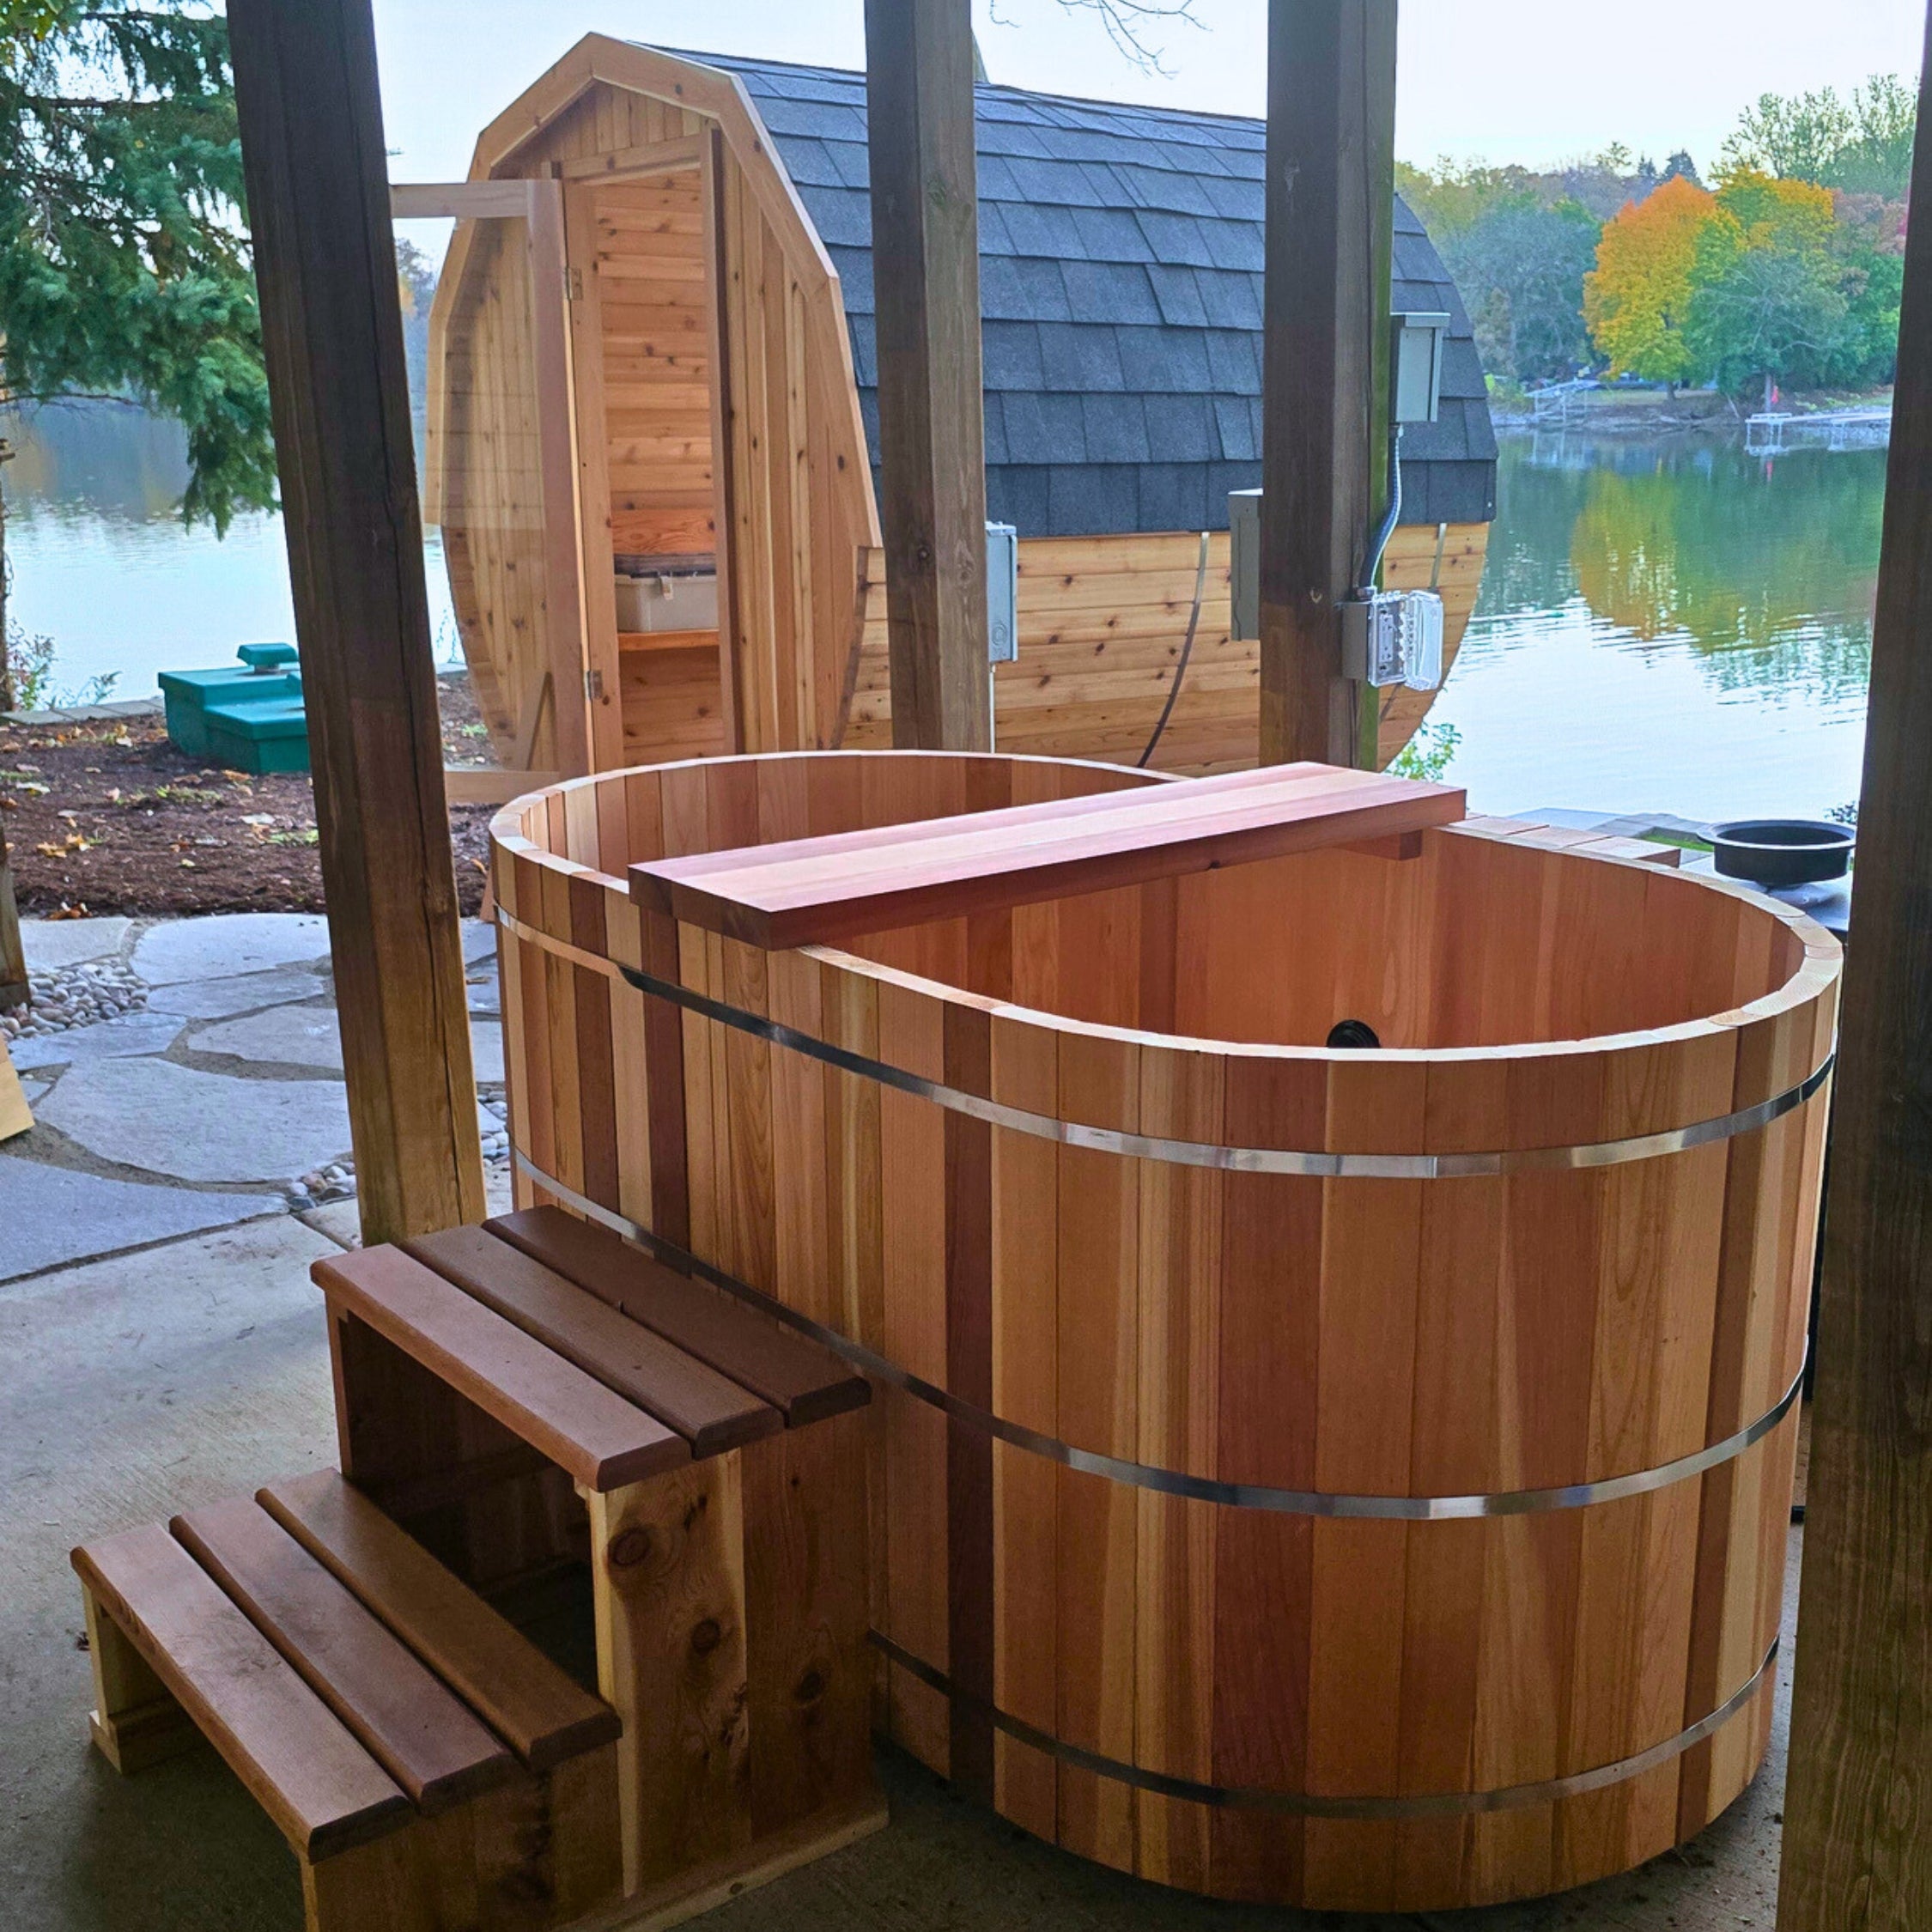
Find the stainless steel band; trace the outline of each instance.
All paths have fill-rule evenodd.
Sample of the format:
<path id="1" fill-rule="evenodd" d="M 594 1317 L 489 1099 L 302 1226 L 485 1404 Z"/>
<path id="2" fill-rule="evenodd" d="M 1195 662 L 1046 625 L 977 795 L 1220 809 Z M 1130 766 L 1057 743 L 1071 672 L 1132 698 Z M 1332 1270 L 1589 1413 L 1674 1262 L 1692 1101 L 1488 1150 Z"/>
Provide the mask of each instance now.
<path id="1" fill-rule="evenodd" d="M 1834 1050 L 1801 1084 L 1742 1110 L 1654 1133 L 1570 1146 L 1440 1154 L 1359 1153 L 1241 1147 L 1168 1139 L 1060 1120 L 978 1096 L 871 1058 L 634 968 L 616 964 L 529 927 L 499 908 L 498 923 L 518 937 L 574 962 L 623 980 L 651 997 L 844 1072 L 1010 1131 L 1072 1146 L 1126 1157 L 1227 1171 L 1338 1179 L 1436 1180 L 1599 1168 L 1673 1154 L 1762 1128 L 1808 1102 L 1826 1084 L 1836 1063 Z"/>
<path id="2" fill-rule="evenodd" d="M 1756 1673 L 1715 1712 L 1661 1743 L 1626 1759 L 1564 1777 L 1484 1791 L 1365 1796 L 1334 1796 L 1206 1784 L 1144 1769 L 1061 1741 L 955 1686 L 946 1674 L 875 1630 L 871 1641 L 883 1654 L 936 1692 L 988 1714 L 995 1728 L 1066 1764 L 1150 1793 L 1218 1808 L 1238 1808 L 1333 1820 L 1407 1820 L 1487 1814 L 1554 1802 L 1623 1783 L 1662 1765 L 1715 1734 L 1745 1709 L 1759 1692 L 1778 1655 L 1780 1643 L 1775 1639 Z"/>
<path id="3" fill-rule="evenodd" d="M 975 1431 L 1073 1469 L 1152 1492 L 1231 1507 L 1316 1517 L 1425 1522 L 1522 1516 L 1604 1504 L 1650 1492 L 1694 1478 L 1739 1455 L 1771 1434 L 1787 1416 L 1802 1392 L 1803 1368 L 1771 1411 L 1719 1443 L 1653 1468 L 1577 1485 L 1481 1495 L 1406 1497 L 1298 1490 L 1222 1481 L 1084 1449 L 987 1411 L 902 1368 L 867 1346 L 802 1314 L 586 1197 L 542 1170 L 519 1149 L 513 1157 L 518 1170 L 547 1194 L 643 1247 L 668 1265 L 708 1281 L 818 1342 L 871 1377 L 927 1403 Z"/>

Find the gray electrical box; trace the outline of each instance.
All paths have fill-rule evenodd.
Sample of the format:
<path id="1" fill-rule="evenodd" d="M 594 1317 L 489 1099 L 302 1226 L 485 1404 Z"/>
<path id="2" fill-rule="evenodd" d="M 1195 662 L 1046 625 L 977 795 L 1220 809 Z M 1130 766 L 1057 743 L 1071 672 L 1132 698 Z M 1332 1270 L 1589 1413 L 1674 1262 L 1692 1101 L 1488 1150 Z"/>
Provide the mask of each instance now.
<path id="1" fill-rule="evenodd" d="M 1392 315 L 1391 376 L 1393 420 L 1399 424 L 1434 422 L 1438 417 L 1443 355 L 1450 319 L 1444 312 L 1405 312 Z"/>
<path id="2" fill-rule="evenodd" d="M 1018 661 L 1018 565 L 1017 530 L 1014 526 L 988 522 L 987 526 L 987 562 L 988 663 L 994 665 Z"/>
<path id="3" fill-rule="evenodd" d="M 1262 493 L 1259 489 L 1230 492 L 1228 498 L 1230 538 L 1230 635 L 1234 641 L 1255 641 L 1260 637 L 1259 556 L 1261 544 L 1260 520 Z"/>

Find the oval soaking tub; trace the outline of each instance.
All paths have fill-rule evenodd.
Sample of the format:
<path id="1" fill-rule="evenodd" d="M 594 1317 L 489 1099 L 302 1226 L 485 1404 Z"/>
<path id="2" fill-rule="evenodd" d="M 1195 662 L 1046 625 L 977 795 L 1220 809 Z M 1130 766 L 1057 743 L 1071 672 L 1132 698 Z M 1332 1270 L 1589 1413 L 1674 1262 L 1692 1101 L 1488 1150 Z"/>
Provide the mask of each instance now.
<path id="1" fill-rule="evenodd" d="M 865 752 L 734 759 L 605 775 L 519 801 L 495 821 L 494 856 L 518 1199 L 586 1212 L 839 1346 L 875 1376 L 871 1575 L 882 1722 L 902 1745 L 1028 1830 L 1088 1857 L 1199 1893 L 1326 1908 L 1424 1911 L 1541 1894 L 1631 1867 L 1697 1832 L 1749 1782 L 1768 1741 L 1839 959 L 1835 941 L 1801 917 L 1726 883 L 1596 856 L 1518 825 L 1469 821 L 1366 848 L 1315 850 L 770 953 L 640 903 L 625 884 L 630 865 L 1159 782 L 1109 767 L 995 757 Z M 1343 1020 L 1370 1028 L 1380 1049 L 1327 1048 Z"/>

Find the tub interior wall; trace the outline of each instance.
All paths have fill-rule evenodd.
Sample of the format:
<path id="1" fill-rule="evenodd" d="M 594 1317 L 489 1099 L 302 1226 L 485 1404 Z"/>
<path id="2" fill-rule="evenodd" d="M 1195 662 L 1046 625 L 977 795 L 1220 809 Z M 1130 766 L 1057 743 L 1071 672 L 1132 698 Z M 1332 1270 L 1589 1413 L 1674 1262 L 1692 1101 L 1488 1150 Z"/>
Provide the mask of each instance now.
<path id="1" fill-rule="evenodd" d="M 1712 891 L 1663 867 L 1589 861 L 1497 837 L 1447 831 L 1424 835 L 1420 856 L 1402 860 L 1340 848 L 868 936 L 846 949 L 876 963 L 1085 1023 L 1255 1043 L 1320 1046 L 1339 1020 L 1365 1020 L 1387 1048 L 1443 1048 L 1570 1040 L 1662 1027 L 1724 1012 L 1773 992 L 1802 963 L 1802 941 L 1734 895 Z M 807 761 L 753 761 L 653 777 L 687 800 L 681 811 L 623 811 L 623 777 L 586 789 L 557 827 L 532 825 L 530 836 L 615 877 L 637 860 L 884 825 L 1144 782 L 1139 773 L 992 759 L 935 766 L 862 752 Z"/>

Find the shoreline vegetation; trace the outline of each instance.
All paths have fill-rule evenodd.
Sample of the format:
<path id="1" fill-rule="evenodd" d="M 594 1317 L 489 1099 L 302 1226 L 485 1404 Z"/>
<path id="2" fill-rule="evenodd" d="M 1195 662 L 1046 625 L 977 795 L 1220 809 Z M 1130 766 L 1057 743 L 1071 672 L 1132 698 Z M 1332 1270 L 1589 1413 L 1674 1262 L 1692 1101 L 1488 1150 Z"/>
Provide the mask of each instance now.
<path id="1" fill-rule="evenodd" d="M 1917 88 L 1896 76 L 1875 76 L 1844 100 L 1829 88 L 1797 96 L 1762 95 L 1708 165 L 1708 184 L 1693 155 L 1680 149 L 1659 163 L 1615 144 L 1597 155 L 1542 170 L 1442 161 L 1432 169 L 1398 163 L 1397 186 L 1424 222 L 1461 293 L 1498 405 L 1506 412 L 1521 392 L 1587 376 L 1662 387 L 1667 400 L 1592 402 L 1605 426 L 1673 429 L 1708 413 L 1683 392 L 1710 390 L 1742 416 L 1786 409 L 1820 392 L 1868 397 L 1890 385 L 1895 360 Z"/>
<path id="2" fill-rule="evenodd" d="M 1536 392 L 1507 381 L 1492 381 L 1489 400 L 1492 422 L 1498 434 L 1533 432 L 1641 436 L 1684 434 L 1742 440 L 1756 399 L 1743 400 L 1716 388 L 1607 386 L 1598 389 L 1573 391 L 1562 399 L 1561 410 L 1539 405 Z M 1892 403 L 1892 388 L 1887 385 L 1874 388 L 1826 389 L 1781 394 L 1777 407 L 1796 418 L 1843 410 L 1886 408 Z"/>

